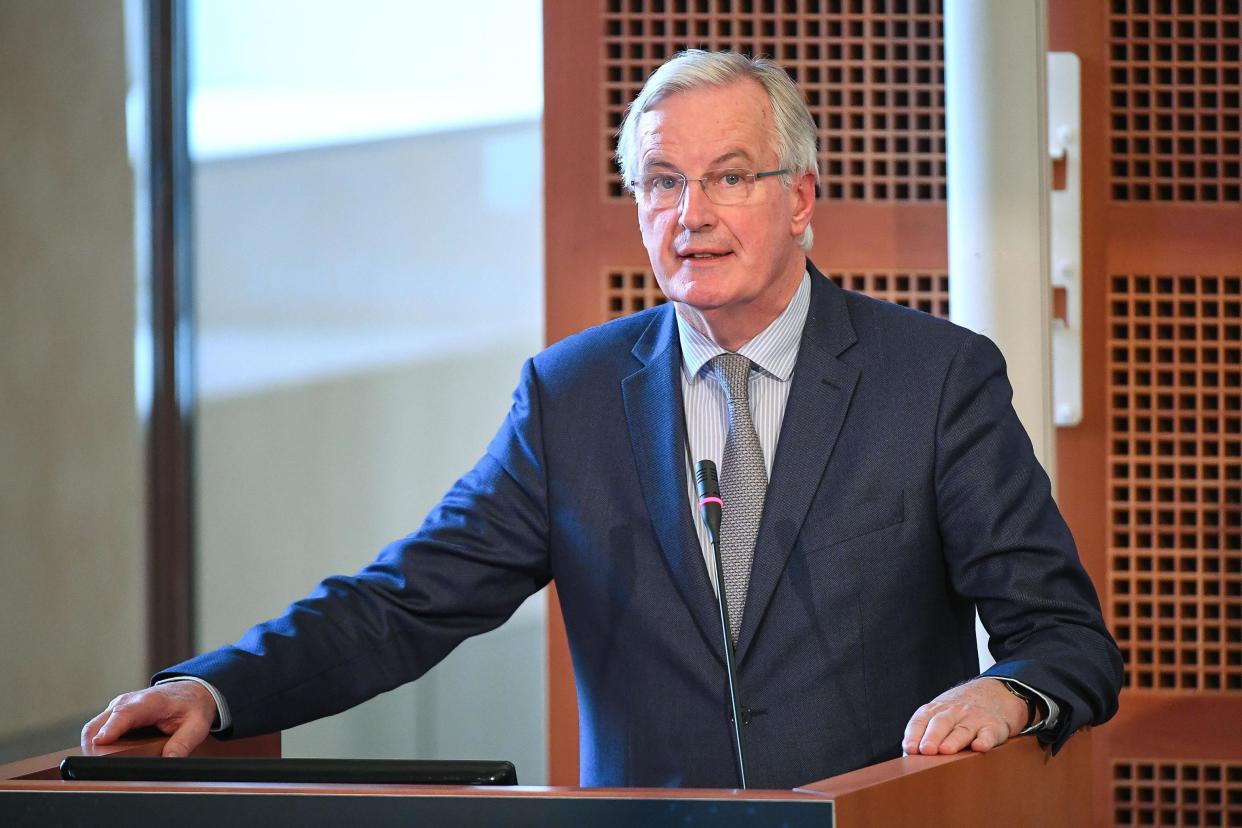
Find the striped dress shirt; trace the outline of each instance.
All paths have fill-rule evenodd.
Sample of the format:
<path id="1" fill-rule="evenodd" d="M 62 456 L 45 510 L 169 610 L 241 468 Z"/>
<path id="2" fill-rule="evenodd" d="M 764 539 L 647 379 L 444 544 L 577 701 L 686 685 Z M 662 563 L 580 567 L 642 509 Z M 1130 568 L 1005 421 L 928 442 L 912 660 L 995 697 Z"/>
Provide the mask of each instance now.
<path id="1" fill-rule="evenodd" d="M 811 276 L 806 272 L 790 304 L 770 325 L 737 352 L 753 362 L 749 385 L 751 414 L 759 438 L 769 481 L 803 330 L 809 308 Z M 728 423 L 727 400 L 722 387 L 708 364 L 712 358 L 726 351 L 678 315 L 677 321 L 682 357 L 681 385 L 690 455 L 695 463 L 708 458 L 721 468 Z M 693 467 L 688 467 L 688 495 L 700 544 L 713 590 L 717 590 L 714 554 L 698 512 Z"/>

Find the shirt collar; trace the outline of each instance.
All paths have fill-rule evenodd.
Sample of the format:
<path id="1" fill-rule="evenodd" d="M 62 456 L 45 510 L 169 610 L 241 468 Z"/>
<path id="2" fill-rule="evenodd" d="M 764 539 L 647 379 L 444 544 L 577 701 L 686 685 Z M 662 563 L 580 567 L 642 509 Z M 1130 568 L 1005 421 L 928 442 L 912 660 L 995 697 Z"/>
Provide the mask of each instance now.
<path id="1" fill-rule="evenodd" d="M 785 310 L 766 328 L 741 348 L 738 352 L 752 361 L 759 368 L 782 382 L 789 380 L 796 362 L 802 333 L 808 313 L 811 285 L 809 272 L 804 272 L 800 285 Z M 696 329 L 677 312 L 676 316 L 684 370 L 690 378 L 696 377 L 708 361 L 727 351 Z"/>

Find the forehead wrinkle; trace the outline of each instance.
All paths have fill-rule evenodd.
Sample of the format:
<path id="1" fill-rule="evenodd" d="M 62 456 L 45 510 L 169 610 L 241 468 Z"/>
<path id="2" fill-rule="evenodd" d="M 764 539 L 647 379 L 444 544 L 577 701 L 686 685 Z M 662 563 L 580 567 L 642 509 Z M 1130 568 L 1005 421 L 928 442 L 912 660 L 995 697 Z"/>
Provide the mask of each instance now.
<path id="1" fill-rule="evenodd" d="M 660 128 L 662 124 L 658 121 L 646 129 L 642 129 L 639 136 L 639 169 L 645 169 L 654 166 L 676 168 L 673 164 L 662 157 L 665 150 L 666 142 Z M 648 113 L 644 113 L 645 120 Z"/>
<path id="2" fill-rule="evenodd" d="M 669 157 L 680 157 L 684 162 L 699 156 L 699 152 L 723 146 L 723 150 L 694 173 L 718 168 L 733 159 L 742 159 L 751 166 L 760 163 L 763 156 L 776 151 L 777 135 L 770 103 L 762 86 L 755 81 L 744 81 L 739 84 L 729 84 L 723 87 L 680 92 L 656 102 L 640 115 L 636 136 L 638 147 L 637 170 L 668 169 L 683 172 L 683 167 L 671 161 Z M 667 104 L 684 96 L 723 90 L 744 89 L 751 86 L 762 94 L 754 101 L 755 107 L 718 113 L 723 117 L 698 119 L 695 134 L 687 134 L 683 113 L 671 118 L 665 108 Z M 747 148 L 753 130 L 758 132 L 759 145 Z"/>

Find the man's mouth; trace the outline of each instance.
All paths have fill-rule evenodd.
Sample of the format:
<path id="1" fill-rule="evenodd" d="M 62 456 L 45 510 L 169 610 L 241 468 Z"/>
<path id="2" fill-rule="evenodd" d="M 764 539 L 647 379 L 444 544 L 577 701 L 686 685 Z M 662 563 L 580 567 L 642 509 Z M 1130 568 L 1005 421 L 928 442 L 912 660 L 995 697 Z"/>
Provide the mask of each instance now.
<path id="1" fill-rule="evenodd" d="M 682 259 L 705 260 L 717 259 L 732 255 L 730 251 L 725 251 L 721 252 L 695 252 L 679 254 Z"/>

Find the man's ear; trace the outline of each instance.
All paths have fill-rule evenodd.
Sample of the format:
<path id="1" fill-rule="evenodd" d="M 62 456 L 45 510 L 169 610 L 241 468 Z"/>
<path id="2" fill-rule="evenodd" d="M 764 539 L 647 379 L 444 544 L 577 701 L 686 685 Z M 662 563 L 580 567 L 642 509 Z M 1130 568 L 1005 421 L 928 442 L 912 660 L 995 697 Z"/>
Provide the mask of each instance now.
<path id="1" fill-rule="evenodd" d="M 815 208 L 815 175 L 810 172 L 805 172 L 793 180 L 789 195 L 793 203 L 791 229 L 791 235 L 798 238 L 810 223 Z"/>

